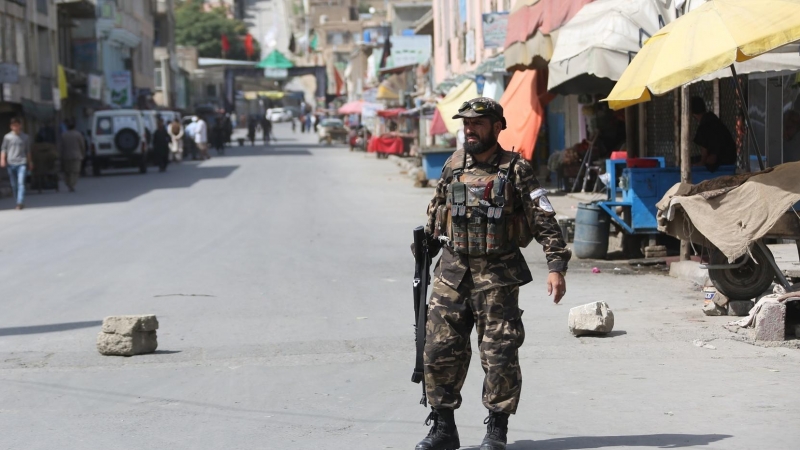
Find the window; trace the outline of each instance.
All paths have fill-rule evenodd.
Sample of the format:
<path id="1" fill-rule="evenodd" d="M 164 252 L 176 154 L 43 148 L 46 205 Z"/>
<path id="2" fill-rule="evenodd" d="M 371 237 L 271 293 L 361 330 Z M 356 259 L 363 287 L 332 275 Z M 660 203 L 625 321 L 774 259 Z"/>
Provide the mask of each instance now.
<path id="1" fill-rule="evenodd" d="M 27 60 L 26 62 L 27 50 L 26 48 L 27 44 L 25 33 L 25 24 L 21 21 L 17 21 L 15 25 L 16 43 L 16 48 L 17 62 L 19 66 L 19 73 L 22 77 L 27 74 Z"/>
<path id="2" fill-rule="evenodd" d="M 42 76 L 39 81 L 40 81 L 40 99 L 45 102 L 53 100 L 53 92 L 54 80 L 52 77 L 48 77 Z"/>
<path id="3" fill-rule="evenodd" d="M 13 18 L 9 16 L 5 16 L 3 22 L 3 61 L 10 62 L 15 61 L 14 48 L 14 23 Z"/>
<path id="4" fill-rule="evenodd" d="M 37 0 L 36 8 L 38 12 L 47 15 L 48 13 L 48 0 Z"/>
<path id="5" fill-rule="evenodd" d="M 215 97 L 217 96 L 217 92 L 216 85 L 210 84 L 206 86 L 206 95 L 209 97 Z"/>
<path id="6" fill-rule="evenodd" d="M 154 62 L 155 68 L 155 89 L 158 91 L 163 90 L 163 76 L 162 61 L 159 60 Z"/>

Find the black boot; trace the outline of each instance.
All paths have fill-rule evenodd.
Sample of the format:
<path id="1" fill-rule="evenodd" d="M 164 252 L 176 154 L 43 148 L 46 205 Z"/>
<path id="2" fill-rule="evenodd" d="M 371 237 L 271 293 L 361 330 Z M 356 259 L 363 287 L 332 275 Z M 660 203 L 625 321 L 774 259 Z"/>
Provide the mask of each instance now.
<path id="1" fill-rule="evenodd" d="M 418 443 L 414 450 L 455 450 L 460 448 L 460 442 L 454 418 L 454 410 L 450 409 L 433 409 L 426 420 L 424 425 L 430 425 L 433 421 L 433 426 L 425 439 Z"/>
<path id="2" fill-rule="evenodd" d="M 504 413 L 490 412 L 484 423 L 487 424 L 487 433 L 481 445 L 480 450 L 505 450 L 507 441 L 508 421 L 509 415 Z"/>

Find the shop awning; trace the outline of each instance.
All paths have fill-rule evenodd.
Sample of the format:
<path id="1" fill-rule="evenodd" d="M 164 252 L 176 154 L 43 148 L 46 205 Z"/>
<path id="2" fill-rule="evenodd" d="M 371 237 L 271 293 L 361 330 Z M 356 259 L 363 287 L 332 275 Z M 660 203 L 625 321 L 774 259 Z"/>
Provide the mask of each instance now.
<path id="1" fill-rule="evenodd" d="M 438 108 L 435 108 L 433 118 L 430 126 L 429 133 L 431 136 L 442 135 L 448 133 L 448 130 L 442 117 L 442 115 Z"/>
<path id="2" fill-rule="evenodd" d="M 676 14 L 672 2 L 663 0 L 598 0 L 593 3 L 585 5 L 573 18 L 558 31 L 558 39 L 548 66 L 549 74 L 548 89 L 555 93 L 564 95 L 575 94 L 608 94 L 627 67 L 633 56 L 640 50 L 645 39 L 657 33 L 662 26 L 675 20 Z"/>
<path id="3" fill-rule="evenodd" d="M 346 103 L 338 109 L 338 113 L 347 115 L 352 114 L 361 114 L 363 109 L 364 101 L 362 100 L 359 100 Z"/>
<path id="4" fill-rule="evenodd" d="M 400 92 L 403 88 L 405 83 L 402 74 L 392 74 L 379 84 L 376 98 L 379 100 L 400 100 Z"/>
<path id="5" fill-rule="evenodd" d="M 477 88 L 475 82 L 470 79 L 462 81 L 459 85 L 452 89 L 448 95 L 439 101 L 437 108 L 440 112 L 447 129 L 451 134 L 455 135 L 461 126 L 461 119 L 451 119 L 457 112 L 458 108 L 465 102 L 478 97 Z"/>
<path id="6" fill-rule="evenodd" d="M 392 108 L 390 109 L 382 110 L 377 113 L 379 117 L 388 118 L 392 118 L 397 117 L 407 110 L 404 108 Z"/>
<path id="7" fill-rule="evenodd" d="M 510 14 L 505 44 L 505 67 L 510 70 L 520 70 L 531 67 L 543 67 L 551 59 L 553 48 L 552 42 L 554 33 L 578 13 L 582 7 L 594 0 L 540 0 L 529 5 L 524 5 Z"/>
<path id="8" fill-rule="evenodd" d="M 552 97 L 546 91 L 546 82 L 537 70 L 516 71 L 500 102 L 504 109 L 504 116 L 507 122 L 507 128 L 500 133 L 498 141 L 503 148 L 507 150 L 513 149 L 528 160 L 532 160 L 536 143 L 543 120 L 544 112 L 544 107 Z"/>

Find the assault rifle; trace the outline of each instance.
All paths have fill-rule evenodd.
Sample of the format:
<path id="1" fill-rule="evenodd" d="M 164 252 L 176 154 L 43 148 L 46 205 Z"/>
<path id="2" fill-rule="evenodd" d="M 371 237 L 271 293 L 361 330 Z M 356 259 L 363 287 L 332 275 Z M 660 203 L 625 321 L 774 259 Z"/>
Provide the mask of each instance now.
<path id="1" fill-rule="evenodd" d="M 422 397 L 420 404 L 427 407 L 427 400 L 424 380 L 423 355 L 424 350 L 427 316 L 427 288 L 430 283 L 430 272 L 431 258 L 429 246 L 425 234 L 424 229 L 421 225 L 413 230 L 413 245 L 415 260 L 415 271 L 413 285 L 413 292 L 415 320 L 416 362 L 412 377 L 412 382 L 422 384 Z"/>

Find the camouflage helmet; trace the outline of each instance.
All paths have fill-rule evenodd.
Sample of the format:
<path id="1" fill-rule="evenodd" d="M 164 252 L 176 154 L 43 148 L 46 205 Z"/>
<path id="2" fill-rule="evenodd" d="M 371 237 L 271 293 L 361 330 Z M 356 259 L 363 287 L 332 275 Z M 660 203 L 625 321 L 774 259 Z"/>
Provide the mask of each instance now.
<path id="1" fill-rule="evenodd" d="M 458 113 L 451 118 L 455 119 L 462 118 L 493 117 L 502 123 L 502 129 L 508 128 L 503 113 L 503 107 L 493 99 L 485 97 L 479 97 L 463 103 L 458 109 Z"/>

